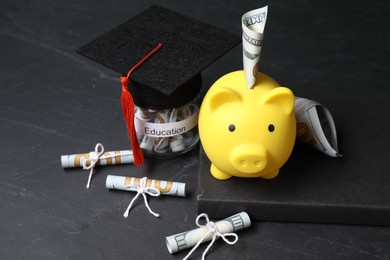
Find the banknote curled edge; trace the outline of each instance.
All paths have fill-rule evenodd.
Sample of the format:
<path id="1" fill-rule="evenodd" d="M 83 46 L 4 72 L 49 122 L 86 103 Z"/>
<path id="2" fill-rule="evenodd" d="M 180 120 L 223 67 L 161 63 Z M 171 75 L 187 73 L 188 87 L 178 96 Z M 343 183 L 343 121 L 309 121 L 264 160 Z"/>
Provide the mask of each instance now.
<path id="1" fill-rule="evenodd" d="M 338 147 L 336 129 L 332 116 L 328 109 L 315 101 L 299 97 L 296 97 L 294 109 L 297 123 L 297 140 L 304 142 L 324 153 L 332 157 L 341 157 L 338 151 Z"/>

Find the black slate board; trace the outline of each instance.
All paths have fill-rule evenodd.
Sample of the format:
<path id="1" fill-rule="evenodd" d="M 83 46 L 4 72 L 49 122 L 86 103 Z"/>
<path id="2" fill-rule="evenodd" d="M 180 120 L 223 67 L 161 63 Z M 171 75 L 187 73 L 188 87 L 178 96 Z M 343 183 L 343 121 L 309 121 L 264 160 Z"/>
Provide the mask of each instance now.
<path id="1" fill-rule="evenodd" d="M 382 97 L 352 98 L 332 97 L 321 100 L 320 103 L 329 105 L 330 110 L 334 117 L 339 136 L 339 145 L 342 158 L 331 158 L 304 144 L 296 142 L 292 155 L 282 168 L 278 177 L 271 180 L 238 178 L 234 177 L 226 181 L 220 181 L 213 178 L 209 172 L 210 162 L 202 149 L 200 153 L 200 164 L 198 176 L 199 185 L 197 202 L 198 206 L 198 213 L 205 212 L 214 218 L 220 218 L 244 210 L 255 220 L 332 223 L 382 225 L 390 225 L 390 166 L 388 149 L 390 145 L 388 117 L 390 98 Z"/>

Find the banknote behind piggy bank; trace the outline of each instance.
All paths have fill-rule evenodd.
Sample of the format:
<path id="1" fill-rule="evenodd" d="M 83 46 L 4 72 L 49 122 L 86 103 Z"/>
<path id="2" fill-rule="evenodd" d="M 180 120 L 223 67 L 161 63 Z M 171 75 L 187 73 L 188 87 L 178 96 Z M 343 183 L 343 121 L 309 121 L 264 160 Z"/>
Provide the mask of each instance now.
<path id="1" fill-rule="evenodd" d="M 228 179 L 233 176 L 242 177 L 259 177 L 270 179 L 277 176 L 281 167 L 288 159 L 294 146 L 296 135 L 296 122 L 294 110 L 294 95 L 290 89 L 281 86 L 269 76 L 257 72 L 256 83 L 252 89 L 247 88 L 243 70 L 226 74 L 215 82 L 206 94 L 200 109 L 198 126 L 200 138 L 205 152 L 211 162 L 211 174 L 216 178 L 222 180 Z"/>

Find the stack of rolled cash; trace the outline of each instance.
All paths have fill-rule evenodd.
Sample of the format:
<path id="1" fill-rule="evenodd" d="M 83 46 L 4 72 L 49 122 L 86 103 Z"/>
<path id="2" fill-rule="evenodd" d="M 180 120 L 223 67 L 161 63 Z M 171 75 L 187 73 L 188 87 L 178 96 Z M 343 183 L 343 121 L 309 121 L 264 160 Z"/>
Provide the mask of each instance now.
<path id="1" fill-rule="evenodd" d="M 160 157 L 166 157 L 183 153 L 191 149 L 199 140 L 197 125 L 199 107 L 194 101 L 181 107 L 177 108 L 157 110 L 135 107 L 135 121 L 137 136 L 140 143 L 140 147 L 148 154 Z"/>

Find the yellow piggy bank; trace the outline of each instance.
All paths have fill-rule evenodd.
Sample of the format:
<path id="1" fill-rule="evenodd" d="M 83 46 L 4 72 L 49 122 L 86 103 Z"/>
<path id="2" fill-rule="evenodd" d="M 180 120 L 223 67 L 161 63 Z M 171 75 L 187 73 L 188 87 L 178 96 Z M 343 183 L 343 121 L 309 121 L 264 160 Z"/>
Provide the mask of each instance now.
<path id="1" fill-rule="evenodd" d="M 244 71 L 237 71 L 225 75 L 216 81 L 208 91 L 201 105 L 198 124 L 200 139 L 205 152 L 211 162 L 211 174 L 216 178 L 222 180 L 228 179 L 233 176 L 242 177 L 260 177 L 268 179 L 276 177 L 280 168 L 288 159 L 294 146 L 296 135 L 296 121 L 294 111 L 294 96 L 291 90 L 281 86 L 266 74 L 257 73 L 256 85 L 251 89 L 247 89 Z"/>

